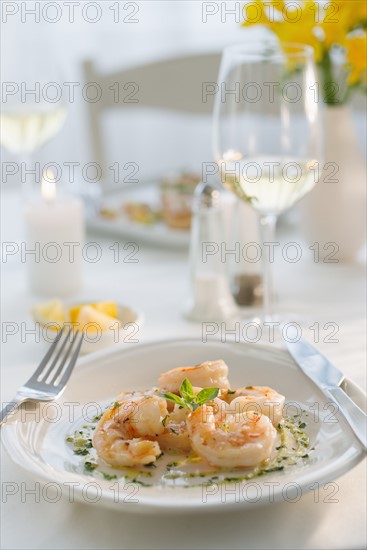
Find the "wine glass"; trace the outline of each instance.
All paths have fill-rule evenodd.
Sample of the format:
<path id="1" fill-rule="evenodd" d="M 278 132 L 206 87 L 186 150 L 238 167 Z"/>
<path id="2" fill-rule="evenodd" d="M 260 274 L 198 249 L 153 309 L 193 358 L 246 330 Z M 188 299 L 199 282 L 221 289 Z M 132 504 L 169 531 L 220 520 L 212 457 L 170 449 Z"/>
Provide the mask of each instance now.
<path id="1" fill-rule="evenodd" d="M 2 92 L 1 125 L 0 143 L 7 151 L 18 158 L 21 170 L 29 164 L 34 154 L 38 150 L 56 135 L 63 127 L 67 113 L 66 104 L 62 84 L 64 80 L 60 70 L 60 65 L 55 57 L 50 55 L 46 44 L 42 42 L 35 48 L 24 48 L 24 43 L 16 44 L 4 58 L 2 70 L 2 79 L 3 85 Z M 22 177 L 23 199 L 32 192 L 32 186 L 27 184 L 26 177 Z"/>
<path id="2" fill-rule="evenodd" d="M 312 47 L 306 45 L 286 44 L 271 47 L 266 44 L 250 44 L 245 43 L 224 48 L 218 80 L 218 91 L 215 98 L 213 135 L 215 159 L 218 165 L 222 183 L 242 200 L 247 202 L 258 212 L 263 262 L 263 284 L 264 320 L 273 320 L 272 261 L 269 244 L 274 242 L 275 228 L 278 216 L 309 192 L 318 180 L 319 164 L 321 157 L 321 124 L 316 91 L 317 79 Z"/>

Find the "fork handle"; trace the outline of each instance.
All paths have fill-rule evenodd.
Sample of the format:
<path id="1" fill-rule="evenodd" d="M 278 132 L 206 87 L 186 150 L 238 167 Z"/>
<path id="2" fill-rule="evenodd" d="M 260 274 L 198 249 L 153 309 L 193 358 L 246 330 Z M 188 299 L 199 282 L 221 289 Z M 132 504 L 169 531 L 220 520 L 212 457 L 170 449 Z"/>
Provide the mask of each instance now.
<path id="1" fill-rule="evenodd" d="M 15 397 L 11 402 L 7 403 L 5 407 L 1 410 L 0 415 L 0 426 L 4 424 L 6 420 L 7 416 L 14 412 L 19 406 L 21 404 L 27 400 L 26 398 L 22 397 Z"/>

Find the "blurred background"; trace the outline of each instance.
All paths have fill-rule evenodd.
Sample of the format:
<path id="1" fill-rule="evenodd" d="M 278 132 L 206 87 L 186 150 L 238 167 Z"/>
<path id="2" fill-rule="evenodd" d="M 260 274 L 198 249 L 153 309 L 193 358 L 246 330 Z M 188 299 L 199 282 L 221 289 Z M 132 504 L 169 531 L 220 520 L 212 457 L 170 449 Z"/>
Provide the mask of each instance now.
<path id="1" fill-rule="evenodd" d="M 102 75 L 175 57 L 204 52 L 220 52 L 224 45 L 243 39 L 244 33 L 234 16 L 222 24 L 220 13 L 215 16 L 209 16 L 204 24 L 201 2 L 172 1 L 150 1 L 146 2 L 119 2 L 121 7 L 120 22 L 113 23 L 117 12 L 111 10 L 113 2 L 98 2 L 102 17 L 95 23 L 88 23 L 83 17 L 81 6 L 75 9 L 75 19 L 73 23 L 69 23 L 69 14 L 63 5 L 61 20 L 53 24 L 41 17 L 39 23 L 30 15 L 26 15 L 26 23 L 21 22 L 19 13 L 8 17 L 2 36 L 3 75 L 5 76 L 5 65 L 19 66 L 19 74 L 32 63 L 35 76 L 42 73 L 42 63 L 61 70 L 57 80 L 81 83 L 75 94 L 75 102 L 67 105 L 68 114 L 63 130 L 35 154 L 41 162 L 58 161 L 76 161 L 83 163 L 93 160 L 88 104 L 81 96 L 81 86 L 88 80 L 82 68 L 85 61 L 91 61 Z M 132 104 L 124 106 L 122 110 L 114 109 L 103 115 L 104 144 L 111 164 L 116 161 L 139 163 L 139 177 L 161 177 L 168 169 L 195 168 L 200 170 L 202 159 L 212 160 L 211 141 L 211 116 L 189 116 Z M 13 156 L 4 150 L 4 160 L 13 160 Z M 261 31 L 254 29 L 248 31 L 256 37 Z M 89 17 L 94 18 L 96 13 L 91 6 Z M 123 11 L 124 4 L 130 5 Z M 54 17 L 50 8 L 49 16 Z"/>
<path id="2" fill-rule="evenodd" d="M 249 39 L 255 43 L 272 34 L 263 27 L 240 28 L 243 18 L 239 2 L 153 1 L 143 2 L 96 2 L 98 8 L 85 1 L 74 7 L 74 15 L 63 2 L 58 2 L 60 10 L 50 7 L 35 22 L 36 16 L 32 14 L 33 2 L 22 3 L 30 12 L 22 12 L 21 3 L 4 3 L 3 10 L 10 4 L 2 32 L 2 78 L 6 81 L 9 69 L 17 69 L 18 79 L 23 74 L 36 80 L 49 73 L 51 81 L 81 83 L 75 90 L 75 99 L 73 103 L 66 102 L 67 118 L 61 132 L 34 154 L 33 158 L 45 162 L 89 162 L 94 160 L 89 115 L 89 103 L 83 100 L 81 88 L 88 79 L 84 70 L 84 63 L 89 60 L 102 75 L 110 74 L 167 59 L 199 53 L 220 52 L 225 45 Z M 138 162 L 140 178 L 160 177 L 168 171 L 184 168 L 200 170 L 202 160 L 212 160 L 211 135 L 211 117 L 207 115 L 189 115 L 137 104 L 124 104 L 122 109 L 108 109 L 102 114 L 104 147 L 110 164 L 117 162 Z M 364 107 L 363 95 L 359 91 L 354 98 L 354 123 L 362 149 L 366 147 L 366 119 L 359 114 Z M 4 161 L 14 160 L 14 156 L 5 147 L 2 152 Z M 17 176 L 8 178 L 8 184 L 14 185 L 17 181 Z M 63 96 L 67 98 L 68 88 L 63 85 Z M 124 82 L 131 81 L 132 75 L 128 73 Z M 17 13 L 11 13 L 15 5 L 20 9 Z M 82 5 L 90 4 L 83 14 Z"/>

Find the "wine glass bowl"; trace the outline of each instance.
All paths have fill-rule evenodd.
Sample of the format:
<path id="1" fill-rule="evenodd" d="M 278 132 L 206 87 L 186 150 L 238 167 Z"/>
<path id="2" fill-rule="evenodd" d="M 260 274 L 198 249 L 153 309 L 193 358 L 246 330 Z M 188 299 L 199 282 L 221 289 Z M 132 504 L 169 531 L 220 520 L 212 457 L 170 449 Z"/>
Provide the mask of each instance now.
<path id="1" fill-rule="evenodd" d="M 65 121 L 67 112 L 65 98 L 63 93 L 62 84 L 65 80 L 60 62 L 55 55 L 50 56 L 46 44 L 43 40 L 32 49 L 27 49 L 26 45 L 21 41 L 15 45 L 12 55 L 5 56 L 2 65 L 2 79 L 3 83 L 2 94 L 1 125 L 1 145 L 12 154 L 29 156 L 41 147 L 60 131 Z"/>
<path id="2" fill-rule="evenodd" d="M 15 45 L 11 55 L 5 56 L 2 68 L 3 85 L 2 94 L 1 125 L 0 144 L 5 150 L 16 158 L 19 164 L 20 184 L 22 200 L 26 200 L 40 190 L 39 181 L 32 174 L 31 170 L 34 166 L 34 155 L 62 129 L 67 116 L 67 109 L 66 100 L 62 92 L 62 84 L 65 80 L 59 61 L 55 55 L 51 56 L 44 40 L 40 38 L 40 42 L 34 47 L 28 49 L 21 39 Z"/>
<path id="3" fill-rule="evenodd" d="M 280 47 L 270 47 L 265 44 L 244 44 L 224 48 L 218 80 L 218 92 L 215 99 L 213 134 L 214 155 L 219 168 L 222 183 L 244 201 L 248 202 L 259 214 L 262 243 L 273 241 L 277 217 L 310 191 L 318 181 L 322 138 L 317 89 L 317 77 L 312 47 L 295 44 L 284 44 Z M 266 259 L 264 249 L 264 297 L 265 317 L 271 317 L 272 309 L 271 298 L 272 294 L 270 264 Z"/>
<path id="4" fill-rule="evenodd" d="M 1 145 L 11 153 L 18 155 L 30 155 L 42 146 L 61 130 L 66 118 L 66 108 L 63 106 L 52 106 L 46 104 L 35 104 L 31 106 L 14 105 L 8 110 L 1 112 Z"/>

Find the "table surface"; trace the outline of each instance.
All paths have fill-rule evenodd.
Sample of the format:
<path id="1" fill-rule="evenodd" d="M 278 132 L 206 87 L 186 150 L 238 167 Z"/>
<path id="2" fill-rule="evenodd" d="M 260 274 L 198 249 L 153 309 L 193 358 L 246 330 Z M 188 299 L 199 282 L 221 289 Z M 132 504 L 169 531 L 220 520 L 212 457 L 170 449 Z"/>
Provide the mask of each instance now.
<path id="1" fill-rule="evenodd" d="M 2 488 L 13 482 L 18 492 L 11 496 L 2 495 L 1 547 L 5 549 L 63 549 L 86 548 L 94 549 L 217 548 L 364 548 L 366 544 L 366 465 L 365 461 L 336 481 L 338 490 L 334 502 L 328 502 L 329 489 L 321 487 L 319 495 L 310 492 L 295 503 L 284 502 L 260 509 L 222 514 L 176 517 L 157 517 L 118 513 L 95 506 L 59 501 L 55 503 L 36 501 L 34 495 L 25 493 L 34 487 L 34 481 L 18 469 L 2 448 L 1 453 Z M 309 328 L 316 322 L 320 324 L 320 341 L 315 345 L 358 384 L 366 388 L 365 352 L 365 265 L 314 263 L 310 252 L 306 250 L 298 263 L 277 262 L 275 280 L 280 311 L 296 312 L 303 319 L 305 336 L 311 338 L 314 334 Z M 189 291 L 187 253 L 141 246 L 138 255 L 138 263 L 114 263 L 112 251 L 108 248 L 115 240 L 89 234 L 88 241 L 98 241 L 102 247 L 102 258 L 97 264 L 85 264 L 85 281 L 83 292 L 76 298 L 104 297 L 134 306 L 144 312 L 145 322 L 139 333 L 139 343 L 162 339 L 193 336 L 201 339 L 201 325 L 187 322 L 182 315 Z M 39 299 L 29 293 L 24 266 L 16 256 L 2 265 L 2 323 L 26 323 L 17 334 L 2 339 L 1 376 L 1 400 L 5 403 L 30 374 L 44 353 L 43 344 L 37 343 L 31 334 L 24 336 L 24 330 L 32 326 L 28 310 Z M 17 193 L 6 191 L 2 197 L 2 241 L 19 241 L 24 239 Z M 326 342 L 331 327 L 325 323 L 337 323 L 337 343 Z"/>

